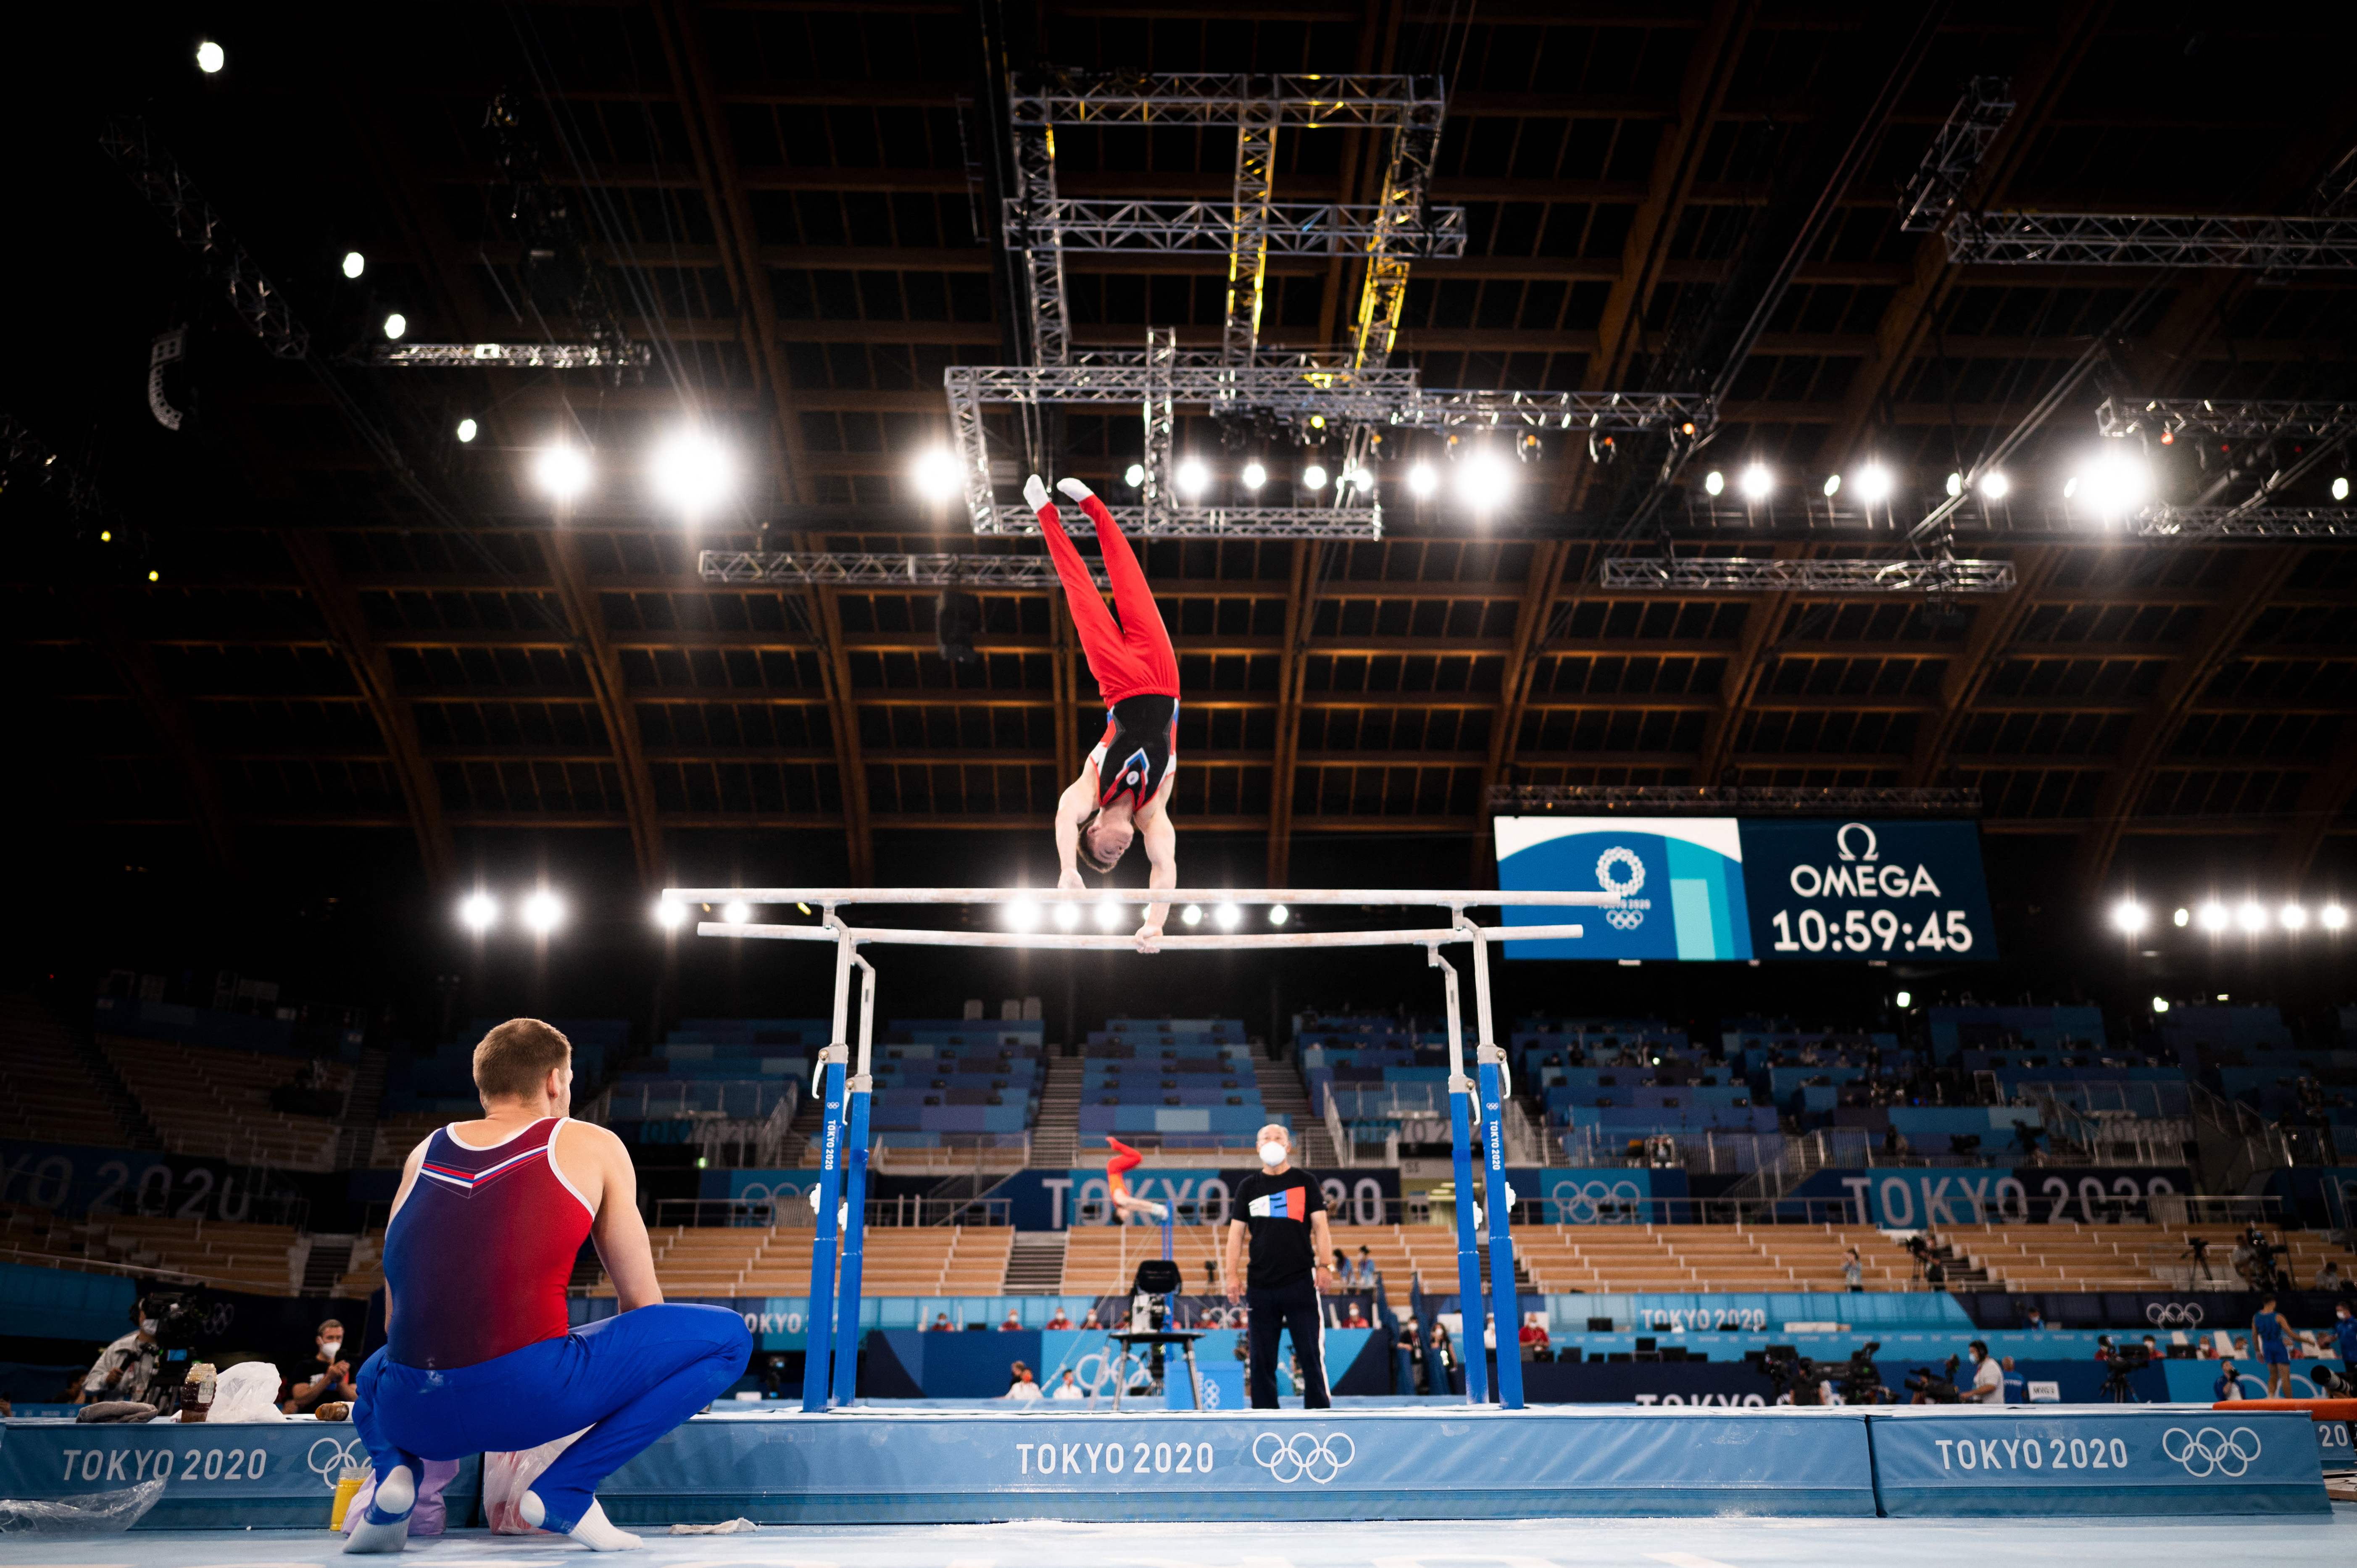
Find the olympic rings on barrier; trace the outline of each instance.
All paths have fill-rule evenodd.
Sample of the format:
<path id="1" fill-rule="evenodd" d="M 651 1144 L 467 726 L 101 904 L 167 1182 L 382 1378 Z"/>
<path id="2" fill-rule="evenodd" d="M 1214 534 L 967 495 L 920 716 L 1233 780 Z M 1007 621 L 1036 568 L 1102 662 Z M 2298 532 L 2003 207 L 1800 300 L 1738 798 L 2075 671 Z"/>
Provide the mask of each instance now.
<path id="1" fill-rule="evenodd" d="M 1337 1432 L 1321 1436 L 1299 1432 L 1288 1439 L 1268 1431 L 1254 1437 L 1251 1456 L 1280 1483 L 1286 1484 L 1304 1479 L 1321 1486 L 1330 1483 L 1355 1458 L 1355 1444 L 1346 1433 Z"/>
<path id="2" fill-rule="evenodd" d="M 2240 1477 L 2259 1457 L 2263 1448 L 2257 1434 L 2246 1426 L 2238 1426 L 2226 1433 L 2207 1425 L 2193 1432 L 2172 1426 L 2163 1434 L 2162 1447 L 2165 1456 L 2182 1465 L 2190 1477 L 2202 1478 L 2213 1474 L 2226 1477 Z"/>
<path id="3" fill-rule="evenodd" d="M 1558 1182 L 1546 1193 L 1546 1200 L 1555 1205 L 1558 1212 L 1551 1223 L 1594 1223 L 1602 1217 L 1602 1206 L 1609 1202 L 1621 1207 L 1618 1212 L 1624 1217 L 1632 1214 L 1642 1196 L 1633 1183 L 1625 1179 L 1609 1183 L 1594 1179 L 1582 1184 L 1567 1180 Z"/>
<path id="4" fill-rule="evenodd" d="M 358 1437 L 343 1443 L 333 1437 L 322 1437 L 314 1442 L 307 1455 L 307 1465 L 313 1473 L 319 1476 L 329 1489 L 334 1489 L 345 1467 L 359 1467 L 365 1465 L 368 1458 L 363 1443 Z"/>
<path id="5" fill-rule="evenodd" d="M 2158 1327 L 2189 1327 L 2201 1326 L 2206 1315 L 2201 1303 L 2148 1303 L 2146 1312 L 2147 1319 Z"/>

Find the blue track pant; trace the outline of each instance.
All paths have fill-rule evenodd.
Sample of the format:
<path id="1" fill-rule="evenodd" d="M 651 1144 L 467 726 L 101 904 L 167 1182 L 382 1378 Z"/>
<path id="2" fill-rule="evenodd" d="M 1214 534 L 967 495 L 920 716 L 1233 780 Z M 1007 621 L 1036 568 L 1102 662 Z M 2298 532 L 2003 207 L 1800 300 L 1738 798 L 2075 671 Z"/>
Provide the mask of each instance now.
<path id="1" fill-rule="evenodd" d="M 587 1428 L 531 1486 L 546 1509 L 544 1529 L 568 1532 L 588 1509 L 603 1478 L 701 1409 L 744 1373 L 751 1341 L 742 1317 L 722 1306 L 664 1304 L 619 1314 L 476 1365 L 436 1372 L 393 1362 L 379 1349 L 361 1369 L 353 1421 L 381 1477 L 404 1463 L 422 1477 L 421 1459 L 457 1459 L 478 1453 L 525 1450 Z"/>

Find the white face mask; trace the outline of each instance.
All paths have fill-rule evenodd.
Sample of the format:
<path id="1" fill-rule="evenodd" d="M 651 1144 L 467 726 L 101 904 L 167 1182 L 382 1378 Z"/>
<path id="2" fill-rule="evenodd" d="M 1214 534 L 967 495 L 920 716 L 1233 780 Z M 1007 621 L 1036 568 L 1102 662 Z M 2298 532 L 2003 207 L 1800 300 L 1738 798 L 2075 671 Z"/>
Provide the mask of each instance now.
<path id="1" fill-rule="evenodd" d="M 1274 1142 L 1264 1142 L 1258 1147 L 1258 1153 L 1265 1165 L 1274 1166 L 1282 1164 L 1289 1152 L 1286 1144 Z"/>
<path id="2" fill-rule="evenodd" d="M 140 1326 L 141 1332 L 152 1337 L 156 1333 L 159 1326 L 158 1320 L 152 1318 L 142 1319 Z"/>
<path id="3" fill-rule="evenodd" d="M 340 1350 L 342 1342 L 339 1340 L 328 1340 L 320 1344 L 320 1352 L 323 1359 L 332 1360 Z"/>

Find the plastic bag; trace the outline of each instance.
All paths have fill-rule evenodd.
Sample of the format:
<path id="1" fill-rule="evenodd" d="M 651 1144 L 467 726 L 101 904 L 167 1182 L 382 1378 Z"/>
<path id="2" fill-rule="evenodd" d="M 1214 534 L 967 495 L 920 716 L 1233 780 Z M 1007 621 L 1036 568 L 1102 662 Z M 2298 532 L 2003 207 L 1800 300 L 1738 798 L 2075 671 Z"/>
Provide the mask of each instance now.
<path id="1" fill-rule="evenodd" d="M 525 1520 L 519 1510 L 522 1497 L 554 1459 L 589 1429 L 584 1429 L 525 1451 L 484 1454 L 482 1472 L 482 1490 L 484 1515 L 494 1533 L 532 1534 L 538 1529 Z"/>
<path id="2" fill-rule="evenodd" d="M 278 1369 L 270 1363 L 253 1361 L 232 1366 L 218 1375 L 214 1398 L 207 1419 L 209 1423 L 276 1421 L 285 1419 L 277 1404 L 277 1395 L 282 1380 Z"/>
<path id="3" fill-rule="evenodd" d="M 442 1535 L 447 1526 L 447 1506 L 442 1494 L 457 1475 L 461 1464 L 455 1460 L 425 1460 L 409 1519 L 407 1535 L 413 1538 Z M 347 1508 L 341 1532 L 350 1537 L 364 1516 L 373 1496 L 376 1480 L 371 1469 Z"/>
<path id="4" fill-rule="evenodd" d="M 128 1488 L 54 1499 L 0 1499 L 0 1536 L 62 1536 L 113 1533 L 127 1530 L 160 1499 L 167 1483 L 162 1479 L 151 1479 Z"/>

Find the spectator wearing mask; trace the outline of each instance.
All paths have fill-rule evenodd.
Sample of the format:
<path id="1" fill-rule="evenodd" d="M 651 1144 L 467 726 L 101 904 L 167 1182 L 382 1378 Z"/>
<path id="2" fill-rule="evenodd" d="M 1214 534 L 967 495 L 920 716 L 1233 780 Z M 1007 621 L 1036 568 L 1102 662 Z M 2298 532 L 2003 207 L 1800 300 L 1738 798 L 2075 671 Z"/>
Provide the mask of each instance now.
<path id="1" fill-rule="evenodd" d="M 1097 1330 L 1102 1327 L 1096 1308 L 1091 1307 L 1085 1313 L 1081 1327 L 1082 1331 Z"/>
<path id="2" fill-rule="evenodd" d="M 81 1381 L 75 1402 L 81 1404 L 121 1401 L 148 1402 L 161 1356 L 154 1336 L 159 1325 L 155 1317 L 145 1315 L 144 1302 L 131 1308 L 132 1329 L 106 1345 Z"/>
<path id="3" fill-rule="evenodd" d="M 1000 1332 L 1020 1332 L 1022 1327 L 1017 1312 L 1011 1308 L 999 1326 Z"/>
<path id="4" fill-rule="evenodd" d="M 1348 1300 L 1342 1326 L 1351 1328 L 1363 1328 L 1370 1326 L 1357 1299 L 1353 1297 Z"/>
<path id="5" fill-rule="evenodd" d="M 1051 1330 L 1069 1330 L 1073 1326 L 1065 1310 L 1060 1305 L 1057 1308 L 1045 1326 Z"/>
<path id="6" fill-rule="evenodd" d="M 2094 1359 L 2100 1362 L 2109 1361 L 2115 1353 L 2112 1338 L 2108 1334 L 2099 1334 L 2094 1349 Z"/>
<path id="7" fill-rule="evenodd" d="M 1862 1282 L 1862 1261 L 1857 1248 L 1852 1246 L 1846 1248 L 1841 1270 L 1846 1290 L 1851 1293 L 1862 1293 L 1864 1289 Z"/>
<path id="8" fill-rule="evenodd" d="M 2341 1289 L 2343 1281 L 2341 1270 L 2336 1261 L 2328 1256 L 2319 1266 L 2314 1277 L 2314 1288 L 2319 1292 L 2337 1293 Z"/>
<path id="9" fill-rule="evenodd" d="M 2235 1362 L 2230 1358 L 2220 1362 L 2220 1374 L 2213 1385 L 2213 1399 L 2219 1402 L 2237 1402 L 2244 1400 Z"/>
<path id="10" fill-rule="evenodd" d="M 1992 1359 L 1986 1342 L 1977 1339 L 1970 1342 L 1968 1348 L 1974 1367 L 1973 1379 L 1967 1397 L 1968 1402 L 1987 1404 L 2000 1404 L 2005 1402 L 2004 1369 Z"/>
<path id="11" fill-rule="evenodd" d="M 2026 1308 L 2025 1320 L 2023 1326 L 2025 1331 L 2037 1332 L 2044 1330 L 2046 1326 L 2041 1309 L 2034 1304 Z"/>
<path id="12" fill-rule="evenodd" d="M 1335 1253 L 1325 1201 L 1317 1176 L 1291 1165 L 1291 1131 L 1281 1123 L 1271 1123 L 1260 1129 L 1256 1143 L 1262 1167 L 1236 1184 L 1222 1273 L 1228 1300 L 1246 1303 L 1250 1398 L 1254 1409 L 1277 1409 L 1275 1361 L 1280 1332 L 1288 1332 L 1304 1377 L 1297 1380 L 1308 1409 L 1329 1409 L 1330 1400 L 1322 1357 L 1320 1302 L 1321 1256 Z"/>
<path id="13" fill-rule="evenodd" d="M 931 1326 L 930 1332 L 952 1332 L 952 1326 L 946 1312 L 940 1312 Z"/>
<path id="14" fill-rule="evenodd" d="M 1518 1339 L 1523 1359 L 1536 1359 L 1550 1349 L 1551 1345 L 1543 1313 L 1526 1314 L 1518 1334 Z"/>
<path id="15" fill-rule="evenodd" d="M 1078 1385 L 1074 1371 L 1067 1367 L 1062 1372 L 1049 1398 L 1055 1401 L 1079 1401 L 1086 1398 L 1086 1392 Z"/>
<path id="16" fill-rule="evenodd" d="M 284 1414 L 313 1414 L 320 1404 L 334 1402 L 350 1402 L 358 1398 L 349 1361 L 342 1356 L 344 1329 L 339 1319 L 322 1321 L 317 1331 L 315 1354 L 307 1365 L 289 1374 L 288 1396 L 281 1407 Z"/>
<path id="17" fill-rule="evenodd" d="M 1352 1283 L 1354 1288 L 1368 1291 L 1375 1290 L 1380 1287 L 1381 1276 L 1368 1246 L 1361 1245 L 1355 1262 Z"/>
<path id="18" fill-rule="evenodd" d="M 1011 1364 L 1010 1370 L 1013 1380 L 1004 1398 L 1016 1402 L 1038 1401 L 1045 1397 L 1035 1380 L 1032 1369 L 1024 1361 L 1017 1360 Z"/>

